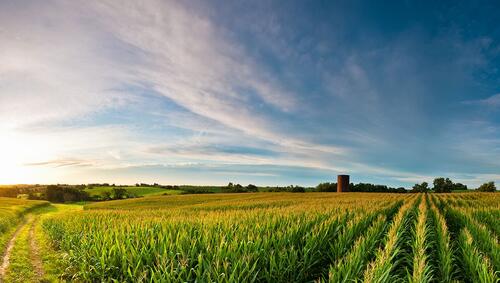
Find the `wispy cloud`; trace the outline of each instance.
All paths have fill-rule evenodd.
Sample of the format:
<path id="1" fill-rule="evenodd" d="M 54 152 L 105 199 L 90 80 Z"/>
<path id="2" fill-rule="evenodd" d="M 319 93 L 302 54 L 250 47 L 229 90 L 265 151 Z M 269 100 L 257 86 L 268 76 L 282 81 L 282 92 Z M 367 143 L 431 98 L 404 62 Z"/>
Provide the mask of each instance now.
<path id="1" fill-rule="evenodd" d="M 69 159 L 63 160 L 65 159 L 62 159 L 58 160 L 53 160 L 41 162 L 29 163 L 28 163 L 22 165 L 29 166 L 49 166 L 57 168 L 71 166 L 76 166 L 80 167 L 93 166 L 92 162 L 90 162 L 85 160 L 73 159 Z"/>
<path id="2" fill-rule="evenodd" d="M 493 95 L 484 99 L 474 100 L 464 101 L 464 104 L 471 105 L 476 105 L 490 107 L 494 108 L 499 107 L 500 107 L 500 93 Z"/>

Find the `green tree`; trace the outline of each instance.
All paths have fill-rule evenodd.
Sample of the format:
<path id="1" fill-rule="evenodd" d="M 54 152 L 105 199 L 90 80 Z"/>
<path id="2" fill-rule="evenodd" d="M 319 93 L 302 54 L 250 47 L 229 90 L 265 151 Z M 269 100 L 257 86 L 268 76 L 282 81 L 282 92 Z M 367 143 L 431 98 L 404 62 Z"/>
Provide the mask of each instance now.
<path id="1" fill-rule="evenodd" d="M 423 182 L 420 184 L 415 184 L 412 189 L 412 192 L 417 193 L 424 192 L 428 192 L 429 190 L 428 184 L 427 182 Z"/>
<path id="2" fill-rule="evenodd" d="M 493 181 L 482 184 L 479 188 L 478 186 L 477 191 L 484 192 L 494 192 L 496 191 L 496 187 Z"/>
<path id="3" fill-rule="evenodd" d="M 321 192 L 336 192 L 337 190 L 337 183 L 333 183 L 325 182 L 326 183 L 321 183 L 316 186 L 316 191 Z"/>
<path id="4" fill-rule="evenodd" d="M 456 183 L 454 184 L 453 185 L 452 191 L 453 190 L 457 190 L 461 191 L 466 190 L 468 189 L 467 185 L 465 185 L 461 183 Z"/>
<path id="5" fill-rule="evenodd" d="M 449 178 L 445 178 L 441 177 L 439 178 L 435 178 L 433 182 L 434 187 L 433 188 L 434 192 L 439 193 L 444 193 L 451 192 L 451 191 L 453 188 L 453 183 Z"/>
<path id="6" fill-rule="evenodd" d="M 122 188 L 116 188 L 116 187 L 112 189 L 113 193 L 114 200 L 115 199 L 122 199 L 126 196 L 127 192 L 127 190 Z"/>
<path id="7" fill-rule="evenodd" d="M 294 186 L 292 185 L 288 187 L 288 191 L 290 192 L 297 193 L 301 193 L 305 192 L 305 188 L 300 186 Z"/>
<path id="8" fill-rule="evenodd" d="M 109 191 L 104 191 L 102 194 L 102 200 L 108 200 L 112 199 L 111 194 L 111 192 Z"/>
<path id="9" fill-rule="evenodd" d="M 250 192 L 256 192 L 258 191 L 258 187 L 252 184 L 249 184 L 246 188 L 247 191 Z"/>

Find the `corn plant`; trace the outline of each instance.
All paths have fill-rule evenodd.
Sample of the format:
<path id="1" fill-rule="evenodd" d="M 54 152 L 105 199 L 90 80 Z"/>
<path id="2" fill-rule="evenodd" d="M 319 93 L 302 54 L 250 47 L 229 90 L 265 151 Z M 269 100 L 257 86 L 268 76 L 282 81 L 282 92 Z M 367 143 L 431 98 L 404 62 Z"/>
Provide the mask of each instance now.
<path id="1" fill-rule="evenodd" d="M 416 200 L 402 207 L 401 209 L 395 217 L 387 235 L 385 245 L 384 247 L 379 248 L 376 254 L 376 259 L 370 263 L 364 274 L 364 282 L 389 282 L 393 277 L 391 273 L 398 260 L 398 256 L 401 251 L 401 240 L 409 221 L 408 215 L 411 207 L 415 206 Z"/>
<path id="2" fill-rule="evenodd" d="M 466 227 L 461 232 L 459 238 L 459 242 L 462 258 L 464 262 L 464 270 L 466 274 L 469 279 L 474 282 L 489 283 L 496 283 L 499 279 L 497 275 L 494 271 L 488 258 L 481 254 L 478 249 L 474 246 L 472 237 L 470 233 Z"/>
<path id="3" fill-rule="evenodd" d="M 435 203 L 435 199 L 433 197 L 431 208 L 431 212 L 433 220 L 435 224 L 435 235 L 437 251 L 437 263 L 438 267 L 437 269 L 439 282 L 452 282 L 453 278 L 453 254 L 447 225 L 445 219 L 438 209 Z"/>
<path id="4" fill-rule="evenodd" d="M 413 271 L 411 275 L 409 275 L 409 282 L 430 282 L 432 279 L 431 268 L 428 262 L 428 257 L 427 255 L 430 243 L 428 239 L 429 229 L 427 222 L 427 201 L 422 201 L 419 206 L 419 213 L 418 217 L 416 221 L 416 225 L 414 233 L 414 237 L 412 246 L 413 258 L 413 263 L 412 267 Z"/>
<path id="5" fill-rule="evenodd" d="M 416 194 L 350 193 L 341 194 L 329 193 L 293 194 L 289 193 L 250 193 L 246 194 L 225 194 L 154 197 L 89 204 L 83 211 L 55 214 L 44 218 L 42 226 L 55 247 L 65 253 L 62 279 L 67 281 L 102 282 L 309 282 L 313 281 L 344 282 L 390 282 L 397 281 L 426 282 L 493 282 L 498 279 L 498 246 L 497 235 L 500 194 L 462 193 L 432 195 Z M 0 213 L 0 227 L 3 220 Z"/>

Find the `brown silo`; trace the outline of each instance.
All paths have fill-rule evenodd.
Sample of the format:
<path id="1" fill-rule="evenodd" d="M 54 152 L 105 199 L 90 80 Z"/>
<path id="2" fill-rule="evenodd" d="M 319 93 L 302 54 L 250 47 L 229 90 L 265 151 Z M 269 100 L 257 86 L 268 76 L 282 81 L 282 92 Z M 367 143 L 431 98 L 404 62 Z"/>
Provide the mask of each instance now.
<path id="1" fill-rule="evenodd" d="M 348 192 L 349 190 L 349 175 L 338 175 L 337 180 L 337 192 Z"/>

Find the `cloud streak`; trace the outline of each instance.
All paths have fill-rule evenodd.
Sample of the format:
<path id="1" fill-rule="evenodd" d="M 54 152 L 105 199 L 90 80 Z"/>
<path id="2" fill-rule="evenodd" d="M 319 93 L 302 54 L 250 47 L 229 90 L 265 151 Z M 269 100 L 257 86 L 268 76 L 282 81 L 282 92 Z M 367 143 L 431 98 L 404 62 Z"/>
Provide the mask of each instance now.
<path id="1" fill-rule="evenodd" d="M 500 93 L 493 95 L 484 99 L 476 100 L 466 101 L 463 103 L 469 105 L 473 105 L 484 106 L 494 108 L 500 107 Z"/>

